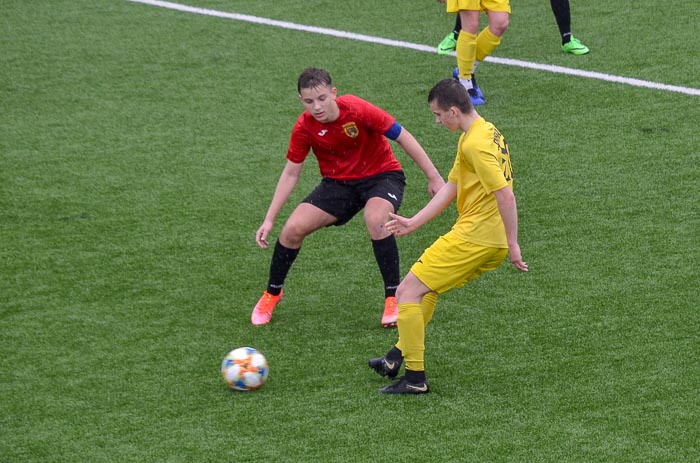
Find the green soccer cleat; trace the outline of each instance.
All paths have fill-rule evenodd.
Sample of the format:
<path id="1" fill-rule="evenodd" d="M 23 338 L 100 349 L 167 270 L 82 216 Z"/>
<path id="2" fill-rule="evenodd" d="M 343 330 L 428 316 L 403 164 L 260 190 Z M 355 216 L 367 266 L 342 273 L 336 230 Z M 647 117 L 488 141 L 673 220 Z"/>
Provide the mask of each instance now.
<path id="1" fill-rule="evenodd" d="M 457 45 L 457 41 L 454 37 L 454 33 L 450 32 L 440 43 L 438 46 L 437 51 L 439 55 L 446 55 L 455 50 Z"/>
<path id="2" fill-rule="evenodd" d="M 568 53 L 575 55 L 583 55 L 589 53 L 589 48 L 582 44 L 579 40 L 572 36 L 571 35 L 570 41 L 562 45 L 563 52 Z"/>

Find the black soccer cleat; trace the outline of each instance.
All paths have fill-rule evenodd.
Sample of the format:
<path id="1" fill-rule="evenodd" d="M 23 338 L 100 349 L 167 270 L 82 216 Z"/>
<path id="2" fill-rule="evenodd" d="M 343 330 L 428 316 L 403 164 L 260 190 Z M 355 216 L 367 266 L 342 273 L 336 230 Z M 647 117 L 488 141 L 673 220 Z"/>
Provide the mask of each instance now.
<path id="1" fill-rule="evenodd" d="M 390 378 L 395 378 L 398 373 L 403 361 L 402 359 L 395 361 L 390 361 L 383 356 L 382 357 L 370 359 L 368 363 L 370 368 L 374 369 L 379 375 L 383 376 L 387 376 Z"/>
<path id="2" fill-rule="evenodd" d="M 387 394 L 426 394 L 430 392 L 429 386 L 427 382 L 423 381 L 419 383 L 410 383 L 405 377 L 401 377 L 397 382 L 393 384 L 380 389 L 379 392 Z"/>

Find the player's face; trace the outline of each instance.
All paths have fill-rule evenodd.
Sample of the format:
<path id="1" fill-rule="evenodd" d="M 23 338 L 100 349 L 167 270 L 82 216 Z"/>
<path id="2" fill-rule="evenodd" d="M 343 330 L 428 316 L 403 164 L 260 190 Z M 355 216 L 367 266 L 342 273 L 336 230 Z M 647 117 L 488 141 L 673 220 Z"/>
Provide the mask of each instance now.
<path id="1" fill-rule="evenodd" d="M 434 102 L 430 102 L 430 107 L 432 111 L 435 116 L 436 123 L 445 126 L 448 130 L 452 131 L 456 131 L 460 129 L 459 120 L 457 116 L 457 110 L 454 106 L 447 110 L 441 108 Z"/>
<path id="2" fill-rule="evenodd" d="M 311 88 L 301 88 L 300 97 L 302 103 L 308 112 L 318 121 L 322 123 L 327 123 L 332 122 L 339 117 L 339 109 L 336 102 L 337 92 L 337 88 L 324 85 Z"/>

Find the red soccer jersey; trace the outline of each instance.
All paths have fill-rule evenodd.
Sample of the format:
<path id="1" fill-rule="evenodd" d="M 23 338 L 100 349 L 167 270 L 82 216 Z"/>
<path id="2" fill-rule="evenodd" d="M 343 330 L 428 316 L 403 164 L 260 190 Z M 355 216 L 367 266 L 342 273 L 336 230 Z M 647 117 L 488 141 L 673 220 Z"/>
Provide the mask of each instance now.
<path id="1" fill-rule="evenodd" d="M 360 98 L 352 95 L 338 96 L 339 118 L 330 123 L 319 123 L 307 110 L 300 115 L 292 131 L 287 157 L 291 162 L 302 163 L 311 149 L 317 159 L 322 176 L 338 180 L 353 180 L 370 177 L 384 172 L 402 170 L 401 165 L 394 155 L 384 133 L 394 124 L 395 119 L 383 110 Z"/>

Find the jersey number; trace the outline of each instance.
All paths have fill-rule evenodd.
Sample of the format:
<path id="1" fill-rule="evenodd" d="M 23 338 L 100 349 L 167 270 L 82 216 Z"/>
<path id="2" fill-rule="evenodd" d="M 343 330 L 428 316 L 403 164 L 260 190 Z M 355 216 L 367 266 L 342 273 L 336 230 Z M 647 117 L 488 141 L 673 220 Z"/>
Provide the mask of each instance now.
<path id="1" fill-rule="evenodd" d="M 511 182 L 513 178 L 513 174 L 507 141 L 498 130 L 495 130 L 494 135 L 494 142 L 498 147 L 500 151 L 501 155 L 501 165 L 503 172 L 505 178 L 507 182 Z"/>

